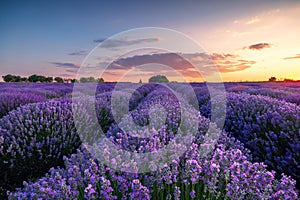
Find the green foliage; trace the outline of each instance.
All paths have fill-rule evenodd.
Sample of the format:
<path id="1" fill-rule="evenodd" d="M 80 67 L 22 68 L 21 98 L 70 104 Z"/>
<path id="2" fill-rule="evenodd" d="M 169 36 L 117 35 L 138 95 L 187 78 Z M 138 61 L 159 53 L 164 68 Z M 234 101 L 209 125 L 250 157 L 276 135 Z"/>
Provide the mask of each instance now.
<path id="1" fill-rule="evenodd" d="M 55 78 L 48 76 L 50 77 L 48 77 L 41 75 L 34 74 L 28 77 L 29 78 L 10 74 L 9 74 L 2 76 L 2 77 L 5 82 L 30 82 L 35 83 L 39 82 L 44 83 L 42 82 L 50 83 L 54 81 L 58 83 L 74 83 L 78 82 L 85 83 L 94 83 L 98 82 L 99 83 L 103 83 L 105 82 L 103 78 L 98 78 L 97 80 L 93 77 L 83 77 L 79 80 L 68 78 L 70 79 L 64 79 L 61 77 L 55 77 Z"/>
<path id="2" fill-rule="evenodd" d="M 149 78 L 149 83 L 152 82 L 164 83 L 168 83 L 169 81 L 166 76 L 162 75 L 155 75 L 157 76 L 153 76 Z"/>
<path id="3" fill-rule="evenodd" d="M 28 80 L 28 78 L 26 77 L 21 77 L 21 82 L 27 82 Z"/>
<path id="4" fill-rule="evenodd" d="M 19 76 L 8 74 L 9 75 L 2 76 L 3 80 L 6 82 L 21 82 L 22 80 L 23 79 Z"/>
<path id="5" fill-rule="evenodd" d="M 28 79 L 29 82 L 35 82 L 33 83 L 40 82 L 53 82 L 53 78 L 51 77 L 46 77 L 41 75 L 37 75 L 35 74 L 28 77 Z"/>
<path id="6" fill-rule="evenodd" d="M 37 74 L 32 75 L 27 78 L 28 77 L 22 77 L 14 75 L 8 74 L 4 76 L 2 76 L 2 77 L 5 82 L 28 82 L 26 81 L 33 82 L 49 82 L 47 83 L 53 82 L 53 77 L 47 77 L 40 75 L 35 75 Z"/>
<path id="7" fill-rule="evenodd" d="M 97 81 L 99 83 L 104 83 L 104 79 L 101 77 L 102 78 L 98 78 Z"/>
<path id="8" fill-rule="evenodd" d="M 58 83 L 64 83 L 64 80 L 60 77 L 55 77 L 55 79 L 54 80 Z"/>
<path id="9" fill-rule="evenodd" d="M 80 83 L 92 83 L 96 82 L 96 79 L 93 77 L 83 77 L 81 78 L 80 79 Z"/>

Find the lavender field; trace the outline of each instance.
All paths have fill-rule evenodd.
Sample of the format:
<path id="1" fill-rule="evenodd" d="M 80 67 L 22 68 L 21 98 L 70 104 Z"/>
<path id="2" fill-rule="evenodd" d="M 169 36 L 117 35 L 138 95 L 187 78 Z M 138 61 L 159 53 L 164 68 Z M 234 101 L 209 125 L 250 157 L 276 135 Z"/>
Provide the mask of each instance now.
<path id="1" fill-rule="evenodd" d="M 220 123 L 218 112 L 221 108 L 215 108 L 217 113 L 212 117 L 212 103 L 210 93 L 205 83 L 191 83 L 198 102 L 194 100 L 181 83 L 156 84 L 152 83 L 125 83 L 124 88 L 133 86 L 137 88 L 133 93 L 119 92 L 117 98 L 122 105 L 122 97 L 130 95 L 129 108 L 131 119 L 141 127 L 149 127 L 151 115 L 156 114 L 163 107 L 166 113 L 164 124 L 143 129 L 143 133 L 152 137 L 140 137 L 129 134 L 127 130 L 138 133 L 130 124 L 120 124 L 113 114 L 111 98 L 116 83 L 101 83 L 97 85 L 96 92 L 90 91 L 95 108 L 98 122 L 106 137 L 120 149 L 130 152 L 140 153 L 155 152 L 167 144 L 180 149 L 174 138 L 179 134 L 185 134 L 192 130 L 193 125 L 189 117 L 196 109 L 198 127 L 189 146 L 180 157 L 175 157 L 167 164 L 157 169 L 145 160 L 145 166 L 152 170 L 143 173 L 134 162 L 125 163 L 117 156 L 118 150 L 113 154 L 108 146 L 97 146 L 107 161 L 115 164 L 116 168 L 107 165 L 93 156 L 82 140 L 82 136 L 75 124 L 74 108 L 85 114 L 82 103 L 74 100 L 77 94 L 73 92 L 73 83 L 0 83 L 0 199 L 170 199 L 273 199 L 298 199 L 300 186 L 300 83 L 263 82 L 255 83 L 225 83 L 226 95 L 226 115 L 224 123 Z M 180 107 L 183 105 L 171 89 L 183 93 L 183 100 L 188 105 L 183 113 Z M 207 131 L 213 137 L 215 133 L 220 132 L 215 144 L 206 138 Z M 202 149 L 210 145 L 213 149 L 204 155 Z M 214 97 L 214 101 L 218 101 L 218 97 Z M 135 168 L 134 172 L 127 170 Z"/>

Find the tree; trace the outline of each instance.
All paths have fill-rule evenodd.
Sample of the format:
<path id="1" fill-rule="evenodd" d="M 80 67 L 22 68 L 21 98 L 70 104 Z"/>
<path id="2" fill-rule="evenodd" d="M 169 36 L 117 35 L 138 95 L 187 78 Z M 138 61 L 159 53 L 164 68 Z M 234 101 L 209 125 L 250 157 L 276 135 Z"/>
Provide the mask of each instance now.
<path id="1" fill-rule="evenodd" d="M 21 77 L 21 82 L 27 82 L 28 80 L 28 78 L 26 77 Z"/>
<path id="2" fill-rule="evenodd" d="M 96 82 L 96 79 L 93 77 L 89 77 L 87 78 L 88 82 Z"/>
<path id="3" fill-rule="evenodd" d="M 104 79 L 101 77 L 102 78 L 98 78 L 97 81 L 99 83 L 104 83 Z"/>
<path id="4" fill-rule="evenodd" d="M 19 76 L 14 76 L 14 78 L 13 82 L 21 82 L 21 77 Z"/>
<path id="5" fill-rule="evenodd" d="M 64 82 L 63 78 L 59 77 L 55 77 L 54 80 L 58 83 L 64 83 Z"/>
<path id="6" fill-rule="evenodd" d="M 155 75 L 157 76 L 153 76 L 149 78 L 149 82 L 153 82 L 164 83 L 168 83 L 169 81 L 166 76 L 162 75 Z"/>
<path id="7" fill-rule="evenodd" d="M 275 82 L 277 80 L 276 77 L 270 77 L 269 80 L 271 82 Z"/>
<path id="8" fill-rule="evenodd" d="M 38 77 L 35 73 L 34 75 L 29 76 L 28 79 L 29 82 L 38 82 Z"/>
<path id="9" fill-rule="evenodd" d="M 2 77 L 5 82 L 12 82 L 13 78 L 13 76 L 14 75 L 8 74 L 4 76 L 2 76 Z"/>
<path id="10" fill-rule="evenodd" d="M 141 78 L 139 81 L 140 85 L 142 82 Z"/>
<path id="11" fill-rule="evenodd" d="M 93 77 L 82 77 L 81 79 L 80 77 L 80 82 L 83 83 L 87 83 L 96 82 L 96 79 Z"/>
<path id="12" fill-rule="evenodd" d="M 29 82 L 35 82 L 33 83 L 38 82 L 52 82 L 53 80 L 53 78 L 51 77 L 47 77 L 40 75 L 32 74 L 34 75 L 29 76 L 28 79 Z"/>
<path id="13" fill-rule="evenodd" d="M 85 77 L 81 77 L 80 79 L 80 83 L 84 83 L 88 82 L 88 79 Z"/>
<path id="14" fill-rule="evenodd" d="M 8 74 L 4 76 L 2 76 L 2 77 L 5 82 L 21 82 L 21 77 L 19 76 Z"/>
<path id="15" fill-rule="evenodd" d="M 296 82 L 292 79 L 290 79 L 286 78 L 282 81 L 287 82 Z"/>
<path id="16" fill-rule="evenodd" d="M 70 79 L 71 83 L 79 82 L 75 79 L 71 79 L 71 81 Z"/>
<path id="17" fill-rule="evenodd" d="M 29 78 L 25 77 L 24 77 L 8 74 L 9 75 L 2 76 L 3 80 L 6 82 L 35 82 L 33 83 L 40 82 L 45 82 L 49 83 L 53 82 L 53 77 L 47 77 L 42 75 L 38 75 L 34 74 L 28 77 Z"/>
<path id="18" fill-rule="evenodd" d="M 53 82 L 53 77 L 46 77 L 45 79 L 44 77 L 44 82 L 48 82 L 49 83 Z"/>
<path id="19" fill-rule="evenodd" d="M 47 78 L 45 76 L 39 75 L 37 76 L 38 82 L 42 82 L 40 83 L 45 82 L 46 82 Z"/>

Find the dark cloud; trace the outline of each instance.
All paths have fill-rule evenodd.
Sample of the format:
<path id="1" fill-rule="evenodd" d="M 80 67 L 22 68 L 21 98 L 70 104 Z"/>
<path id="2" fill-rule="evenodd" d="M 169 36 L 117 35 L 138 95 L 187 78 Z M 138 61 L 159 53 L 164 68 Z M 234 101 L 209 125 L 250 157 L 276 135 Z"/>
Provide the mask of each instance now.
<path id="1" fill-rule="evenodd" d="M 59 62 L 50 62 L 51 64 L 56 65 L 56 67 L 72 68 L 76 68 L 76 69 L 80 68 L 80 65 L 74 64 L 75 63 L 71 63 L 65 62 L 67 63 Z"/>
<path id="2" fill-rule="evenodd" d="M 101 43 L 101 48 L 114 48 L 123 46 L 127 46 L 132 45 L 145 43 L 158 42 L 159 42 L 160 39 L 158 38 L 148 38 L 136 39 L 128 38 L 125 38 L 121 39 L 104 39 L 94 40 L 94 42 Z"/>
<path id="3" fill-rule="evenodd" d="M 97 39 L 93 40 L 93 42 L 98 43 L 100 43 L 104 41 L 105 40 L 107 39 L 105 38 L 100 38 L 102 39 Z"/>
<path id="4" fill-rule="evenodd" d="M 268 43 L 256 43 L 258 44 L 254 44 L 247 47 L 244 47 L 244 49 L 257 50 L 261 50 L 265 48 L 270 48 L 272 45 Z"/>
<path id="5" fill-rule="evenodd" d="M 134 67 L 150 63 L 158 63 L 164 65 L 170 66 L 178 70 L 182 69 L 193 68 L 193 66 L 186 60 L 179 55 L 181 54 L 171 53 L 163 53 L 161 54 L 152 54 L 138 55 L 131 57 L 122 58 L 112 63 L 109 67 L 109 68 L 118 69 L 130 69 Z"/>
<path id="6" fill-rule="evenodd" d="M 76 73 L 77 71 L 77 69 L 66 69 L 65 72 Z"/>
<path id="7" fill-rule="evenodd" d="M 240 59 L 237 55 L 229 54 L 219 54 L 215 53 L 210 55 L 205 53 L 186 54 L 176 53 L 161 53 L 159 54 L 152 54 L 138 55 L 131 57 L 122 58 L 112 63 L 108 68 L 109 71 L 117 71 L 124 70 L 126 71 L 138 66 L 151 63 L 158 63 L 164 65 L 169 66 L 180 73 L 185 76 L 196 77 L 200 75 L 195 69 L 194 65 L 196 65 L 204 75 L 208 75 L 214 73 L 215 65 L 219 71 L 223 73 L 227 73 L 232 72 L 241 71 L 251 67 L 256 62 Z"/>
<path id="8" fill-rule="evenodd" d="M 62 73 L 64 74 L 59 74 L 59 76 L 66 77 L 73 77 L 73 75 Z"/>
<path id="9" fill-rule="evenodd" d="M 300 54 L 295 55 L 297 56 L 288 57 L 282 58 L 285 59 L 299 59 L 300 58 Z"/>
<path id="10" fill-rule="evenodd" d="M 118 77 L 120 74 L 120 72 L 109 70 L 107 70 L 103 73 L 107 76 L 113 76 Z"/>
<path id="11" fill-rule="evenodd" d="M 82 50 L 83 51 L 78 51 L 70 53 L 68 54 L 70 55 L 79 56 L 83 56 L 87 55 L 87 52 Z"/>

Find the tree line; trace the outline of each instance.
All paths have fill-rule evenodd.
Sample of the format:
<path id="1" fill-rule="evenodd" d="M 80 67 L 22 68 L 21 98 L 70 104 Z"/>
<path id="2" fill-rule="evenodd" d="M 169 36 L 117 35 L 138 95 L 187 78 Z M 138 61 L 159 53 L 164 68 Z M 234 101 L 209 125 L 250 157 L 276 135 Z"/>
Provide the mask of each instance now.
<path id="1" fill-rule="evenodd" d="M 79 80 L 75 79 L 68 79 L 60 77 L 49 77 L 41 75 L 34 74 L 28 77 L 23 77 L 15 75 L 9 74 L 2 76 L 2 77 L 5 82 L 30 82 L 37 83 L 35 82 L 46 83 L 56 82 L 59 83 L 73 83 L 77 82 L 84 83 L 97 83 L 95 82 L 101 83 L 105 82 L 103 78 L 88 77 L 81 77 Z M 158 82 L 165 83 L 169 82 L 168 78 L 166 76 L 162 75 L 156 75 L 149 78 L 149 83 L 154 82 Z M 142 80 L 140 79 L 139 83 L 142 83 Z"/>
<path id="2" fill-rule="evenodd" d="M 73 83 L 78 82 L 83 83 L 96 82 L 100 83 L 104 82 L 104 79 L 102 78 L 95 79 L 94 77 L 83 77 L 78 80 L 76 79 L 68 79 L 60 77 L 49 77 L 41 75 L 38 75 L 34 74 L 28 77 L 23 77 L 15 75 L 9 74 L 2 76 L 2 77 L 5 82 L 29 82 L 38 83 L 36 82 L 45 83 L 51 83 L 55 81 L 55 82 L 60 83 Z"/>
<path id="3" fill-rule="evenodd" d="M 271 82 L 277 82 L 275 81 L 280 82 L 300 82 L 300 80 L 295 80 L 286 78 L 279 80 L 275 77 L 270 77 L 268 81 Z"/>

